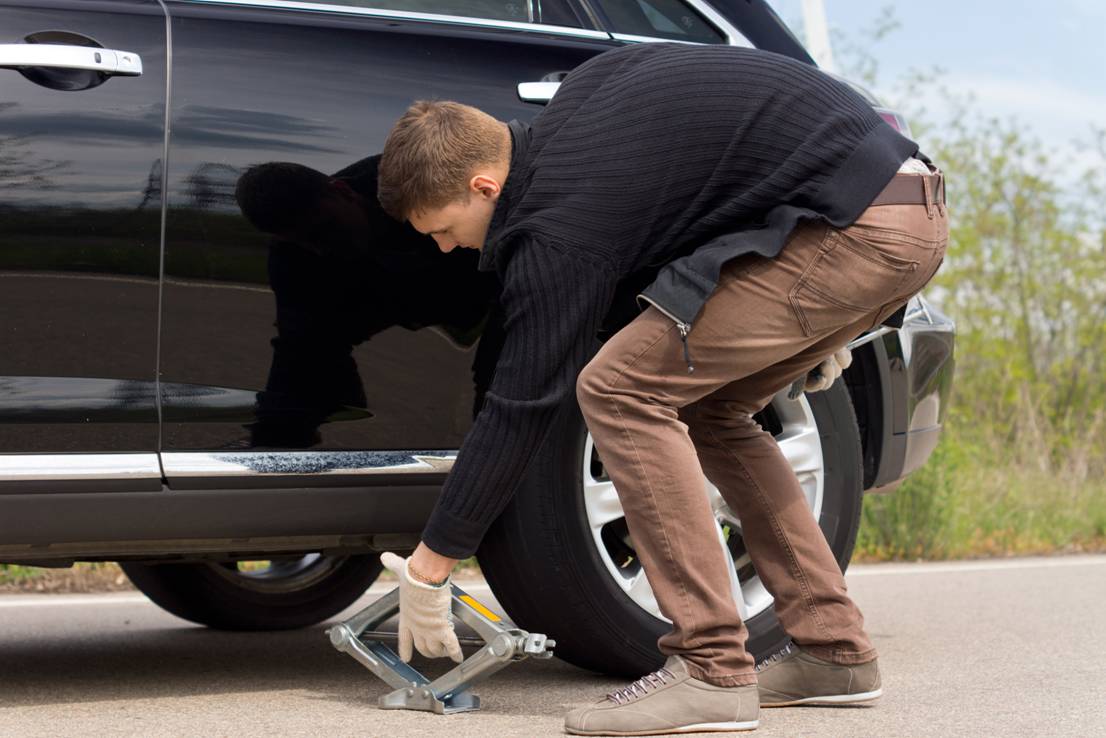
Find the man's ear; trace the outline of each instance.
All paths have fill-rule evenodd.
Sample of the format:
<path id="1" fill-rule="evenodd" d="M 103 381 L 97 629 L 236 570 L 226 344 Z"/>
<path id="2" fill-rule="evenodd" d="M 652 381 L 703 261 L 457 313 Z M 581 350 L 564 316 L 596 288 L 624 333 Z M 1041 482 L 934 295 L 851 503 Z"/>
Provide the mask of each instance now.
<path id="1" fill-rule="evenodd" d="M 469 185 L 471 193 L 475 195 L 493 200 L 497 199 L 501 191 L 501 185 L 493 176 L 485 174 L 476 174 L 471 179 Z"/>

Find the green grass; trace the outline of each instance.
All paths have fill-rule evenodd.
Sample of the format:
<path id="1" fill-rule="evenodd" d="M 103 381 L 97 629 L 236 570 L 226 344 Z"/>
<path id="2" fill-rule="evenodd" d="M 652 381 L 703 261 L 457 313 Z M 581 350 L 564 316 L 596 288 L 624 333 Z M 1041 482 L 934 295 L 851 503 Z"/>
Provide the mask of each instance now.
<path id="1" fill-rule="evenodd" d="M 0 585 L 14 584 L 23 582 L 34 578 L 41 575 L 42 570 L 36 567 L 30 567 L 18 565 L 0 565 Z"/>
<path id="2" fill-rule="evenodd" d="M 1000 449 L 966 441 L 961 434 L 948 430 L 927 464 L 910 476 L 901 487 L 887 495 L 870 495 L 865 500 L 854 560 L 895 560 L 942 559 L 1034 554 L 1106 549 L 1106 481 L 1069 469 L 1044 468 L 1031 457 L 1005 456 Z"/>

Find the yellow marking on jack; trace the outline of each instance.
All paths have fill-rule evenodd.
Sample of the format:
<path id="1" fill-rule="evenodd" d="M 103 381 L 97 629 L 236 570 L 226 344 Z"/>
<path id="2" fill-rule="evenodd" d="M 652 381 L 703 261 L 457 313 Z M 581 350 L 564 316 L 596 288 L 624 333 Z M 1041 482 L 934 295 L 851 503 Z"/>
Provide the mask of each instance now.
<path id="1" fill-rule="evenodd" d="M 458 597 L 464 602 L 486 618 L 494 622 L 499 622 L 501 618 L 482 604 L 469 595 L 465 594 Z"/>

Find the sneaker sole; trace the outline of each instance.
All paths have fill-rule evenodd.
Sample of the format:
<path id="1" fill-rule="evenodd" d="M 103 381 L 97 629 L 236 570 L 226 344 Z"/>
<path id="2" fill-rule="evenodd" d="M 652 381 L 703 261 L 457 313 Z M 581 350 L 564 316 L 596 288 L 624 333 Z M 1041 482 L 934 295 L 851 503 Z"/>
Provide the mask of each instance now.
<path id="1" fill-rule="evenodd" d="M 616 731 L 606 730 L 590 731 L 565 728 L 565 732 L 573 735 L 596 736 L 638 736 L 663 735 L 685 733 L 712 732 L 734 732 L 755 730 L 759 725 L 759 719 L 754 721 L 705 723 L 695 724 L 671 728 L 641 731 Z"/>
<path id="2" fill-rule="evenodd" d="M 816 705 L 821 704 L 834 705 L 864 702 L 873 700 L 881 696 L 882 688 L 869 692 L 845 695 L 835 695 L 817 696 L 782 702 L 761 702 L 760 707 L 764 708 L 781 707 L 808 704 Z"/>

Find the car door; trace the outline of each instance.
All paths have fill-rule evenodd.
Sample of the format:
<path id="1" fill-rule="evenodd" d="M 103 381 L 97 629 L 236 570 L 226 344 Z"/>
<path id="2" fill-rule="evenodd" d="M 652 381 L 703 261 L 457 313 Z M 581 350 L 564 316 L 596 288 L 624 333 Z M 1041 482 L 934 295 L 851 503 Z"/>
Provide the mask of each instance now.
<path id="1" fill-rule="evenodd" d="M 0 233 L 0 487 L 6 491 L 55 492 L 90 486 L 100 489 L 160 488 L 156 391 L 160 239 L 166 91 L 166 17 L 158 0 L 0 0 Z"/>
<path id="2" fill-rule="evenodd" d="M 480 358 L 478 347 L 494 303 L 495 285 L 475 269 L 476 253 L 461 250 L 442 256 L 431 240 L 383 216 L 375 199 L 375 160 L 394 121 L 418 98 L 452 99 L 480 107 L 501 120 L 528 119 L 541 110 L 541 89 L 530 103 L 520 99 L 519 84 L 553 80 L 615 43 L 572 0 L 404 0 L 323 4 L 267 1 L 178 0 L 168 3 L 174 47 L 161 353 L 164 469 L 172 487 L 208 484 L 214 474 L 225 487 L 250 483 L 250 477 L 280 473 L 430 469 L 407 451 L 457 449 L 471 421 L 476 397 L 474 377 L 487 379 L 494 361 Z M 341 178 L 371 213 L 367 254 L 327 253 L 245 217 L 239 201 L 295 189 L 279 181 L 288 172 Z"/>

